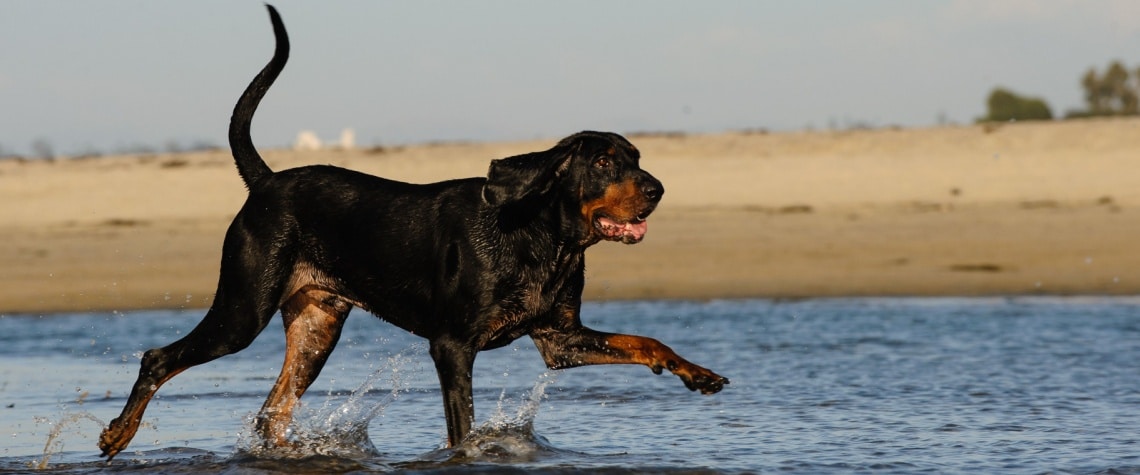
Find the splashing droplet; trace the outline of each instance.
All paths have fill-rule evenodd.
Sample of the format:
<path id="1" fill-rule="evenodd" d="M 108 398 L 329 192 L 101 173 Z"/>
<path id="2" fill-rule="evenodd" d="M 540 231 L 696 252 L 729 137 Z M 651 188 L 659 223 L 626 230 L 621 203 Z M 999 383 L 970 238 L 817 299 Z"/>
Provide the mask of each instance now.
<path id="1" fill-rule="evenodd" d="M 485 422 L 469 434 L 456 448 L 437 451 L 437 456 L 452 461 L 466 461 L 524 462 L 546 454 L 562 452 L 541 436 L 534 432 L 533 425 L 548 386 L 556 381 L 557 372 L 547 372 L 542 374 L 532 389 L 523 395 L 512 416 L 511 407 L 516 403 L 506 395 L 506 390 L 501 394 L 496 412 Z"/>
<path id="2" fill-rule="evenodd" d="M 392 357 L 371 375 L 342 402 L 330 396 L 319 408 L 310 409 L 300 404 L 286 433 L 287 445 L 279 446 L 261 437 L 256 429 L 257 415 L 247 416 L 236 446 L 239 452 L 261 457 L 294 459 L 320 455 L 358 459 L 376 456 L 380 453 L 372 443 L 368 433 L 369 424 L 406 390 L 408 384 L 402 378 L 415 375 L 396 369 L 409 367 L 413 364 L 408 354 L 421 351 L 421 345 L 414 346 Z M 367 398 L 386 374 L 392 386 L 384 397 L 377 402 Z"/>

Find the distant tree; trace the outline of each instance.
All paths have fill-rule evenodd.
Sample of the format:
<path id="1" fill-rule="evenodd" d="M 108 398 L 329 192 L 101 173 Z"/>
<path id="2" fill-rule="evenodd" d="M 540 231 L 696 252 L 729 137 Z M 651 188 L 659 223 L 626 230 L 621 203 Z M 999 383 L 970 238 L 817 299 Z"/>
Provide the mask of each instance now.
<path id="1" fill-rule="evenodd" d="M 1130 71 L 1118 61 L 1113 61 L 1106 69 L 1103 74 L 1098 74 L 1095 68 L 1091 68 L 1081 77 L 1081 85 L 1084 90 L 1086 109 L 1068 112 L 1066 117 L 1082 117 L 1136 115 L 1140 114 L 1140 69 Z"/>
<path id="2" fill-rule="evenodd" d="M 190 152 L 213 151 L 219 151 L 224 149 L 217 144 L 204 139 L 199 139 L 190 143 L 185 149 L 185 151 Z"/>
<path id="3" fill-rule="evenodd" d="M 1019 121 L 1034 120 L 1051 120 L 1053 116 L 1051 109 L 1045 101 L 1039 98 L 1025 97 L 1019 95 L 1001 87 L 993 89 L 987 100 L 987 115 L 981 118 L 978 122 L 992 122 L 997 121 L 1001 122 L 1015 120 Z"/>
<path id="4" fill-rule="evenodd" d="M 55 158 L 54 148 L 49 140 L 42 138 L 33 140 L 31 146 L 33 157 L 50 160 Z"/>

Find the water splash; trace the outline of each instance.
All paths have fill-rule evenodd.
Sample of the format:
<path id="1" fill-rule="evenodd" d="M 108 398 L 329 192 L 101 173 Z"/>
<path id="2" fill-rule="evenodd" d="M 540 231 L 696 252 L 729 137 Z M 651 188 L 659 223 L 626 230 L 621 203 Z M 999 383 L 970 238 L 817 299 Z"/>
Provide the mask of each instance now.
<path id="1" fill-rule="evenodd" d="M 66 428 L 84 420 L 93 421 L 101 428 L 106 424 L 103 421 L 86 411 L 76 413 L 63 415 L 61 419 L 52 424 L 49 434 L 44 446 L 42 459 L 33 462 L 33 468 L 37 470 L 43 470 L 48 468 L 49 461 L 54 454 L 63 452 L 63 442 L 61 436 Z M 44 418 L 36 418 L 38 422 L 48 422 Z"/>
<path id="2" fill-rule="evenodd" d="M 409 354 L 420 350 L 415 346 L 389 358 L 386 363 L 374 372 L 343 401 L 330 397 L 318 408 L 311 409 L 300 403 L 286 432 L 289 445 L 279 446 L 261 437 L 256 430 L 257 415 L 247 416 L 236 446 L 238 453 L 261 458 L 283 458 L 294 459 L 321 456 L 354 459 L 362 459 L 379 455 L 368 434 L 369 425 L 375 419 L 406 390 L 408 383 L 404 381 L 417 372 Z M 368 398 L 385 375 L 391 387 L 380 401 L 374 401 Z"/>
<path id="3" fill-rule="evenodd" d="M 441 457 L 450 462 L 526 462 L 544 458 L 550 455 L 562 453 L 560 449 L 555 448 L 549 441 L 534 431 L 534 421 L 537 415 L 547 387 L 556 381 L 558 372 L 550 371 L 542 374 L 532 389 L 522 395 L 521 400 L 516 402 L 507 396 L 506 389 L 502 391 L 495 413 L 490 416 L 488 420 L 475 429 L 455 448 L 438 451 L 433 458 L 437 460 Z"/>

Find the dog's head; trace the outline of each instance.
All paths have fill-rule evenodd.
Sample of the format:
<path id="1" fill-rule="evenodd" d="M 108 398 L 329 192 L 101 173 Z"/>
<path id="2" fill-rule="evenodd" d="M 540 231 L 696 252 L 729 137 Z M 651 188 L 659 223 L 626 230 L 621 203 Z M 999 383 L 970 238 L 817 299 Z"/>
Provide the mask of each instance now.
<path id="1" fill-rule="evenodd" d="M 564 236 L 588 245 L 603 239 L 631 244 L 641 241 L 647 231 L 646 219 L 656 207 L 664 192 L 663 184 L 639 166 L 640 152 L 622 136 L 612 133 L 586 131 L 565 138 L 550 150 L 492 161 L 483 193 L 484 200 L 491 205 L 506 209 L 541 209 L 551 207 L 559 212 L 563 232 L 574 236 Z"/>

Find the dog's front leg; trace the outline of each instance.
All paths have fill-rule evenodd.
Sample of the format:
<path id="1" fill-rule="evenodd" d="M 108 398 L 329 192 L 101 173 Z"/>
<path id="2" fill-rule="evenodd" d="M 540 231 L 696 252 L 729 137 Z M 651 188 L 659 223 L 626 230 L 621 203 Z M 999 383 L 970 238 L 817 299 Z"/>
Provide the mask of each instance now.
<path id="1" fill-rule="evenodd" d="M 588 328 L 581 327 L 571 330 L 546 330 L 533 332 L 531 336 L 548 366 L 553 369 L 600 364 L 639 364 L 647 366 L 658 375 L 665 368 L 679 377 L 688 389 L 707 394 L 718 393 L 729 380 L 707 369 L 687 361 L 661 342 L 647 337 L 599 332 Z"/>
<path id="2" fill-rule="evenodd" d="M 434 361 L 441 387 L 448 433 L 448 445 L 453 448 L 458 445 L 471 429 L 474 422 L 474 412 L 472 390 L 472 375 L 475 353 L 469 346 L 449 338 L 443 337 L 432 340 L 430 344 L 430 353 Z"/>

